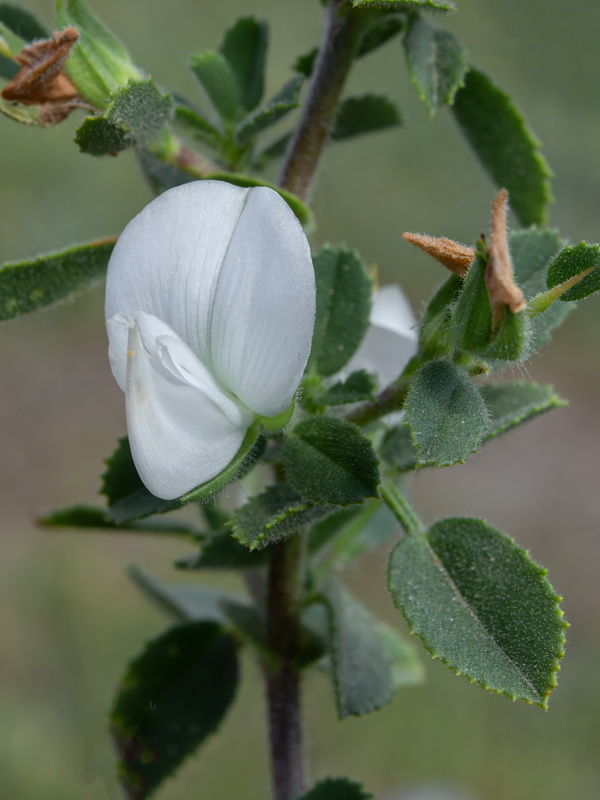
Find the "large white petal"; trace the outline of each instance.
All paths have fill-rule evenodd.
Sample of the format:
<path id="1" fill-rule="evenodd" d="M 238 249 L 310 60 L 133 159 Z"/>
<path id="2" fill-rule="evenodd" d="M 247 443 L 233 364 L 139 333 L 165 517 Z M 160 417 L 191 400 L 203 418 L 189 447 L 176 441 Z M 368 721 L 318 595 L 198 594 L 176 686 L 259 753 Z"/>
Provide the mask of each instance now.
<path id="1" fill-rule="evenodd" d="M 224 469 L 238 452 L 252 419 L 250 415 L 222 391 L 188 347 L 160 320 L 145 314 L 137 314 L 128 334 L 126 393 L 127 423 L 132 455 L 142 481 L 153 494 L 164 499 L 174 499 L 212 478 Z"/>
<path id="2" fill-rule="evenodd" d="M 416 354 L 418 346 L 418 337 L 415 318 L 407 298 L 397 285 L 387 285 L 377 290 L 374 294 L 369 328 L 357 351 L 344 368 L 344 372 L 348 373 L 362 368 L 375 375 L 379 388 L 385 387 L 400 375 L 412 357 Z"/>
<path id="3" fill-rule="evenodd" d="M 315 316 L 315 281 L 309 245 L 299 222 L 285 201 L 273 190 L 260 187 L 250 191 L 234 232 L 221 270 L 214 298 L 211 329 L 211 368 L 222 384 L 238 397 L 251 409 L 262 416 L 274 416 L 288 408 L 300 381 L 309 355 Z"/>
<path id="4" fill-rule="evenodd" d="M 211 369 L 209 336 L 211 311 L 220 271 L 234 231 L 244 208 L 249 190 L 216 181 L 198 181 L 177 187 L 166 192 L 147 205 L 126 227 L 119 238 L 110 260 L 107 273 L 105 313 L 107 321 L 119 313 L 130 318 L 134 312 L 144 311 L 166 321 L 180 338 L 189 345 L 207 367 Z M 114 324 L 108 331 L 110 337 L 119 330 Z"/>

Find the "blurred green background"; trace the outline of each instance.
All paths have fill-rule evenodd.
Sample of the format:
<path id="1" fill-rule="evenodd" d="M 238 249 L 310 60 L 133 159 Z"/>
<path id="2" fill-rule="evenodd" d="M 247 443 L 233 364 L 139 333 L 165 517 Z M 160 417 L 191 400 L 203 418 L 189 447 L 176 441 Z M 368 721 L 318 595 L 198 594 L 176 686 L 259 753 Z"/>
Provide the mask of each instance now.
<path id="1" fill-rule="evenodd" d="M 0 328 L 2 462 L 0 560 L 0 797 L 18 800 L 104 800 L 120 797 L 106 725 L 107 710 L 125 663 L 165 622 L 126 579 L 123 566 L 134 561 L 170 579 L 173 559 L 188 552 L 186 544 L 132 536 L 44 532 L 33 523 L 40 512 L 79 501 L 95 502 L 102 462 L 124 431 L 124 403 L 108 369 L 100 288 L 72 304 L 13 322 Z M 313 776 L 349 774 L 386 799 L 425 780 L 460 788 L 467 796 L 486 800 L 589 799 L 600 797 L 600 691 L 596 676 L 599 650 L 598 521 L 600 366 L 597 355 L 599 298 L 583 303 L 545 351 L 513 374 L 553 383 L 571 404 L 494 443 L 461 467 L 416 476 L 413 498 L 426 520 L 463 513 L 484 517 L 513 536 L 548 568 L 572 626 L 559 687 L 547 713 L 488 694 L 453 676 L 426 655 L 428 683 L 398 695 L 392 705 L 368 718 L 337 723 L 326 678 L 313 674 L 306 683 L 307 732 Z M 379 266 L 383 281 L 401 281 L 418 310 L 443 275 L 440 267 L 399 241 L 401 230 L 414 230 L 471 242 L 487 225 L 493 187 L 469 153 L 447 112 L 431 123 L 406 77 L 401 48 L 397 41 L 356 65 L 348 91 L 384 90 L 400 104 L 406 122 L 402 129 L 337 146 L 326 153 L 313 203 L 319 221 L 314 243 L 345 241 Z M 433 21 L 451 26 L 465 41 L 474 63 L 490 73 L 524 108 L 555 172 L 552 222 L 573 240 L 600 240 L 600 61 L 597 57 L 600 9 L 596 2 L 459 0 L 460 13 Z M 0 118 L 0 259 L 4 261 L 117 232 L 151 198 L 130 153 L 102 160 L 79 155 L 73 143 L 75 116 L 48 130 L 31 129 Z M 185 64 L 189 51 L 217 45 L 223 30 L 240 14 L 256 14 L 273 22 L 268 88 L 275 91 L 288 76 L 293 58 L 315 44 L 320 26 L 318 2 L 280 0 L 97 1 L 95 10 L 126 41 L 136 61 L 161 84 L 193 96 L 196 91 Z M 213 800 L 254 800 L 268 796 L 265 714 L 257 666 L 246 656 L 239 700 L 219 735 L 159 795 L 166 800 L 201 797 Z M 389 621 L 404 626 L 383 589 L 386 553 L 380 550 L 349 570 L 348 583 Z M 29 8 L 50 23 L 51 0 L 30 0 Z"/>

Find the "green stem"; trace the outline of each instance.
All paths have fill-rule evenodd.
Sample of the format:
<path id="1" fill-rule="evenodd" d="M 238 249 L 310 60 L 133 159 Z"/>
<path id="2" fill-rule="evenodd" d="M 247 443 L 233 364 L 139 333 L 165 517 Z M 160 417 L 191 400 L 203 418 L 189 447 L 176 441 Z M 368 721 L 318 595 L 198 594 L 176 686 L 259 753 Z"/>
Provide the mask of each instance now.
<path id="1" fill-rule="evenodd" d="M 308 97 L 282 169 L 279 184 L 302 199 L 306 198 L 315 178 L 322 153 L 332 128 L 340 97 L 369 17 L 359 10 L 353 10 L 346 0 L 330 0 L 326 16 L 323 37 L 316 63 Z"/>
<path id="2" fill-rule="evenodd" d="M 284 542 L 273 546 L 269 568 L 267 598 L 267 639 L 270 650 L 278 657 L 277 667 L 265 666 L 266 686 L 270 735 L 271 764 L 273 795 L 274 800 L 294 800 L 304 793 L 306 786 L 302 735 L 302 721 L 300 695 L 300 671 L 297 665 L 299 640 L 302 584 L 303 540 L 302 533 L 297 533 Z"/>
<path id="3" fill-rule="evenodd" d="M 410 377 L 398 379 L 394 382 L 384 389 L 376 398 L 374 402 L 370 401 L 358 406 L 349 413 L 346 417 L 347 420 L 361 427 L 369 424 L 379 419 L 386 414 L 395 411 L 401 410 L 404 404 L 410 383 Z"/>
<path id="4" fill-rule="evenodd" d="M 380 494 L 382 498 L 396 517 L 408 535 L 417 535 L 423 531 L 423 526 L 416 513 L 404 497 L 394 485 L 390 483 L 383 483 L 380 487 Z"/>

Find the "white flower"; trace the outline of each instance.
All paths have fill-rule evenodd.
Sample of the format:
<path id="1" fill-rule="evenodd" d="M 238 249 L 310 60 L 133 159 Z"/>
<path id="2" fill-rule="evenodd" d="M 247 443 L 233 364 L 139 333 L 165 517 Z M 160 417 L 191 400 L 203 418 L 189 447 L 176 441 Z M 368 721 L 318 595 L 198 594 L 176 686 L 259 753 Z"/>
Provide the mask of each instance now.
<path id="1" fill-rule="evenodd" d="M 127 426 L 133 458 L 142 481 L 153 494 L 164 499 L 176 499 L 220 473 L 255 434 L 260 420 L 279 416 L 290 408 L 310 352 L 315 312 L 315 281 L 309 246 L 298 220 L 283 199 L 269 188 L 244 189 L 216 181 L 200 181 L 179 186 L 158 197 L 127 225 L 116 245 L 108 266 L 105 312 L 112 372 L 126 395 Z"/>
<path id="2" fill-rule="evenodd" d="M 417 323 L 408 300 L 398 285 L 390 284 L 381 287 L 374 292 L 369 327 L 358 349 L 344 368 L 344 372 L 349 374 L 353 371 L 363 369 L 375 375 L 378 388 L 383 388 L 399 377 L 410 360 L 416 354 L 418 347 Z"/>

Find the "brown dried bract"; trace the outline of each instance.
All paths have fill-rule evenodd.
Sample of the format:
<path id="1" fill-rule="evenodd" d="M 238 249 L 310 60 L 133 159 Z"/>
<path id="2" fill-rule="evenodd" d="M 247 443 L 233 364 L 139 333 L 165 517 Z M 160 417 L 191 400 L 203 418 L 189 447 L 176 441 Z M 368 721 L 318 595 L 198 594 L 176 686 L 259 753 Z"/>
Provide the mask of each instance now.
<path id="1" fill-rule="evenodd" d="M 410 233 L 403 233 L 404 240 L 414 245 L 428 254 L 444 265 L 448 269 L 460 277 L 464 279 L 475 256 L 475 250 L 450 239 Z"/>
<path id="2" fill-rule="evenodd" d="M 493 318 L 495 325 L 500 321 L 507 306 L 514 314 L 526 309 L 526 301 L 522 291 L 515 283 L 512 263 L 508 246 L 506 219 L 506 207 L 509 193 L 503 188 L 498 194 L 493 203 L 489 245 L 488 249 L 489 260 L 486 272 L 486 284 L 490 300 Z"/>
<path id="3" fill-rule="evenodd" d="M 40 121 L 46 125 L 56 124 L 66 118 L 71 111 L 77 107 L 87 105 L 78 94 L 77 90 L 70 80 L 62 71 L 70 50 L 80 35 L 74 28 L 67 27 L 61 32 L 55 31 L 50 39 L 37 41 L 23 48 L 16 58 L 17 62 L 23 65 L 21 71 L 2 89 L 2 96 L 5 100 L 24 104 L 39 106 Z"/>

